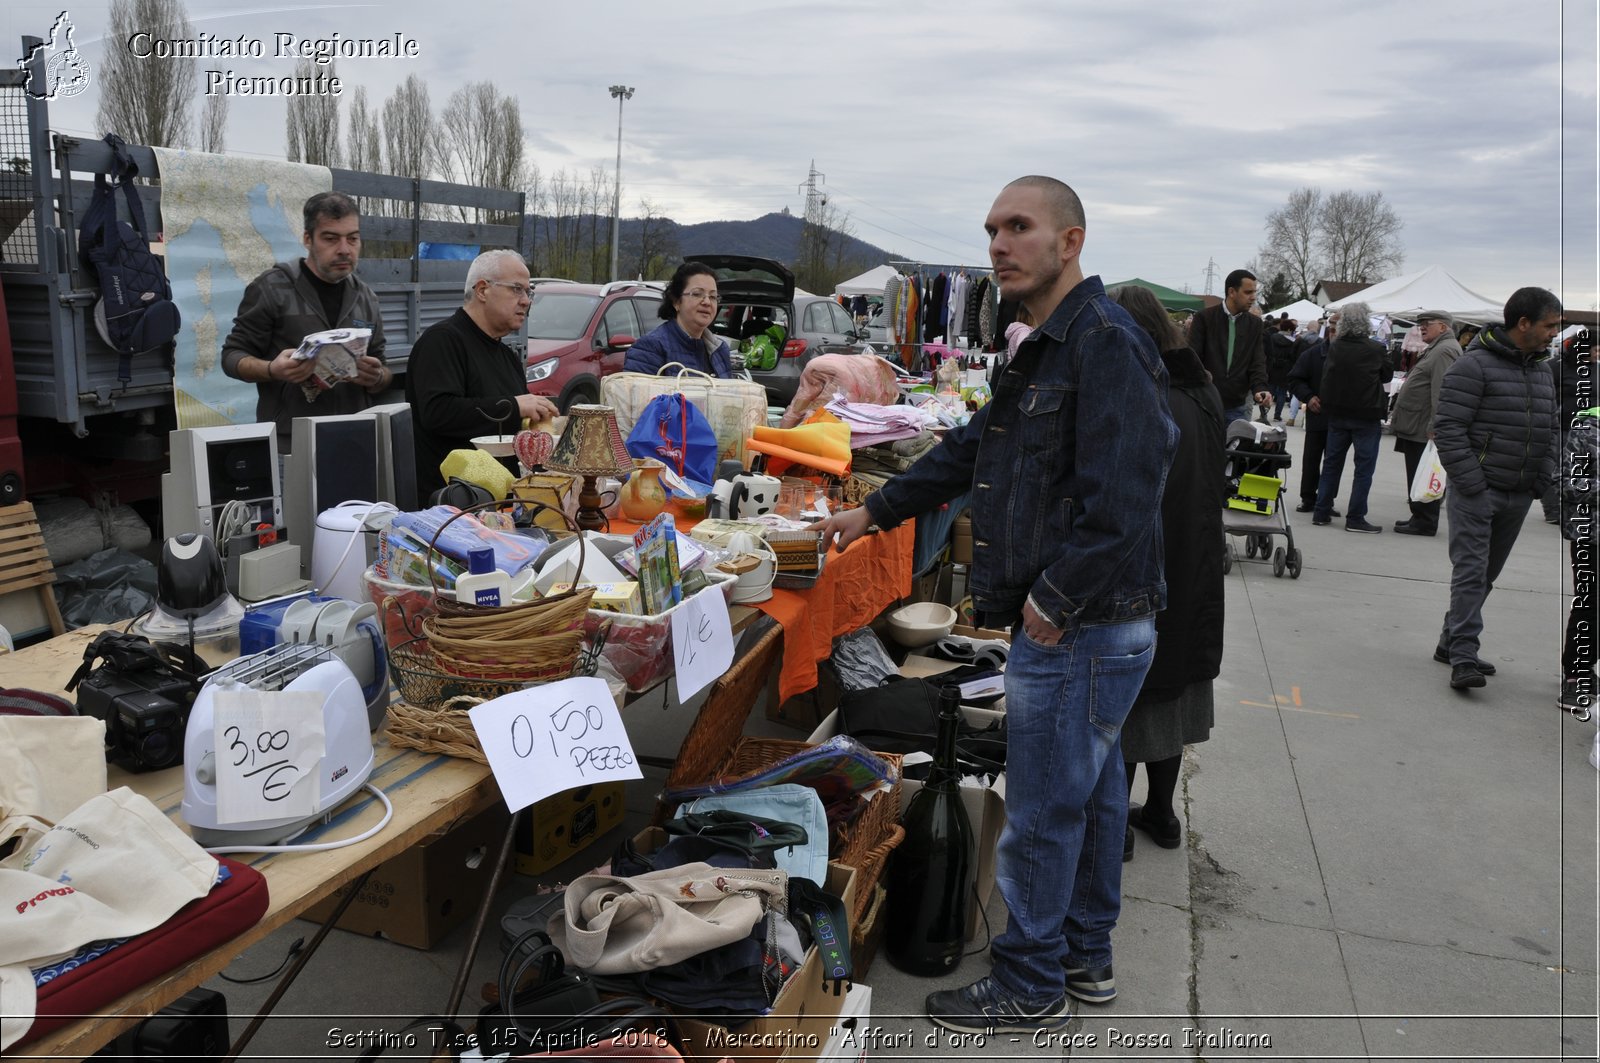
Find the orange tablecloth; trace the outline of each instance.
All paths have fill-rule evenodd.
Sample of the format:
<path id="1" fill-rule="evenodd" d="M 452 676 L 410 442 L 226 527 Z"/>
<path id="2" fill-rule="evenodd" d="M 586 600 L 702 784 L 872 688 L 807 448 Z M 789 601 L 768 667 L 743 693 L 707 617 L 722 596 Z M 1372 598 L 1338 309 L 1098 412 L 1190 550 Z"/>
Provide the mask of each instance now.
<path id="1" fill-rule="evenodd" d="M 842 553 L 830 551 L 822 573 L 814 587 L 802 591 L 774 589 L 771 600 L 751 606 L 772 617 L 785 631 L 779 682 L 780 702 L 817 686 L 817 662 L 831 658 L 832 639 L 866 625 L 892 603 L 908 594 L 911 589 L 915 523 L 909 520 L 892 530 L 861 537 Z M 638 526 L 621 519 L 612 519 L 611 527 L 614 534 L 631 534 Z M 697 520 L 680 519 L 676 522 L 680 531 L 691 529 Z"/>

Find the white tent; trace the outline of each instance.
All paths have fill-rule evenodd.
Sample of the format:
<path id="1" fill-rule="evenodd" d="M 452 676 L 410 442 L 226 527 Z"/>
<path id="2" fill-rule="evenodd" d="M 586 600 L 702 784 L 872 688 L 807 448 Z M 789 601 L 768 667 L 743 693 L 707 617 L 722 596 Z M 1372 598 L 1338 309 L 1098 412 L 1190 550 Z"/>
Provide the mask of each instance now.
<path id="1" fill-rule="evenodd" d="M 897 271 L 888 265 L 881 265 L 840 283 L 836 287 L 834 294 L 852 297 L 858 295 L 869 296 L 881 296 L 889 280 L 897 275 Z"/>
<path id="2" fill-rule="evenodd" d="M 1373 285 L 1346 298 L 1329 303 L 1328 309 L 1338 309 L 1350 303 L 1361 302 L 1367 303 L 1373 314 L 1410 319 L 1417 313 L 1430 309 L 1447 311 L 1458 319 L 1480 323 L 1500 320 L 1503 314 L 1503 306 L 1467 289 L 1441 267 L 1431 266 L 1417 272 Z"/>
<path id="3" fill-rule="evenodd" d="M 1292 320 L 1303 326 L 1309 321 L 1313 322 L 1321 318 L 1323 314 L 1323 309 L 1318 303 L 1303 299 L 1292 303 L 1266 312 L 1266 316 L 1275 318 L 1284 313 Z"/>

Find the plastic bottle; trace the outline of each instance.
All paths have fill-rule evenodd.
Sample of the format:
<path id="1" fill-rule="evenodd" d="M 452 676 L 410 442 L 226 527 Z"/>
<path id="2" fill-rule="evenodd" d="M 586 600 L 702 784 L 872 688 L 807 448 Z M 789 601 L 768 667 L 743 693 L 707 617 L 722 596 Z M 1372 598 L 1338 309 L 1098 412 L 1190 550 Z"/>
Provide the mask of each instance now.
<path id="1" fill-rule="evenodd" d="M 457 578 L 454 592 L 458 602 L 483 606 L 499 606 L 509 601 L 511 580 L 510 575 L 496 568 L 494 564 L 494 552 L 490 547 L 469 550 L 469 572 Z"/>
<path id="2" fill-rule="evenodd" d="M 960 695 L 952 685 L 941 689 L 937 719 L 938 728 L 933 767 L 924 786 L 911 799 L 902 820 L 907 835 L 891 856 L 887 879 L 885 952 L 898 969 L 924 977 L 942 975 L 956 969 L 962 955 L 975 866 L 975 835 L 960 796 L 956 749 Z"/>

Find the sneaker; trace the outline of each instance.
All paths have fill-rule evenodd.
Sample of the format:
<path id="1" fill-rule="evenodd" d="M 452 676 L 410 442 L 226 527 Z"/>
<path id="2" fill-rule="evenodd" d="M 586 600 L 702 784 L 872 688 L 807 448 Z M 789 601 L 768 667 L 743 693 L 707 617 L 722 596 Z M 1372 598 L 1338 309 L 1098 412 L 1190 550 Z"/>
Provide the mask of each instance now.
<path id="1" fill-rule="evenodd" d="M 1071 1017 L 1065 994 L 1041 1003 L 1029 1002 L 1013 996 L 990 976 L 984 976 L 966 987 L 930 993 L 925 1002 L 929 1018 L 938 1025 L 957 1032 L 984 1033 L 995 1031 L 1028 1031 L 1058 1029 L 1066 1025 Z"/>
<path id="2" fill-rule="evenodd" d="M 1484 687 L 1487 683 L 1483 674 L 1472 662 L 1453 665 L 1449 682 L 1452 688 L 1459 690 Z"/>
<path id="3" fill-rule="evenodd" d="M 1480 658 L 1474 663 L 1478 671 L 1485 676 L 1494 676 L 1497 670 L 1495 665 Z M 1449 653 L 1444 647 L 1437 646 L 1432 657 L 1437 663 L 1451 664 Z"/>
<path id="4" fill-rule="evenodd" d="M 1361 518 L 1353 518 L 1346 520 L 1345 531 L 1369 534 L 1378 534 L 1384 530 L 1379 526 L 1374 525 Z"/>
<path id="5" fill-rule="evenodd" d="M 1594 701 L 1593 682 L 1586 684 L 1579 677 L 1568 677 L 1563 680 L 1561 693 L 1558 699 L 1558 706 L 1577 717 L 1581 721 L 1587 721 L 1590 717 L 1592 706 Z M 1072 991 L 1069 982 L 1068 991 Z"/>
<path id="6" fill-rule="evenodd" d="M 1313 515 L 1312 524 L 1318 526 L 1325 526 L 1331 524 L 1332 516 Z"/>
<path id="7" fill-rule="evenodd" d="M 1108 964 L 1102 967 L 1088 968 L 1067 967 L 1065 984 L 1066 992 L 1077 999 L 1091 1004 L 1105 1004 L 1114 1000 L 1117 994 L 1112 966 Z"/>

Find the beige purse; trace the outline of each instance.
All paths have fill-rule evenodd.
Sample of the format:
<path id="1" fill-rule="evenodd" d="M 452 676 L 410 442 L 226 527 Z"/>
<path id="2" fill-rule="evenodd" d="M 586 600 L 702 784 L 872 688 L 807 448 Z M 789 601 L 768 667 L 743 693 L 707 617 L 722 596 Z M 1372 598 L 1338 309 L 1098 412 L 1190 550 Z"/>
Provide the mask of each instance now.
<path id="1" fill-rule="evenodd" d="M 719 461 L 734 458 L 745 464 L 748 458 L 746 443 L 758 425 L 766 424 L 767 399 L 764 387 L 752 381 L 741 379 L 721 379 L 675 362 L 664 367 L 661 375 L 630 372 L 617 373 L 604 377 L 601 383 L 602 402 L 616 409 L 621 434 L 626 438 L 651 400 L 662 394 L 681 393 L 706 417 L 717 440 Z"/>

